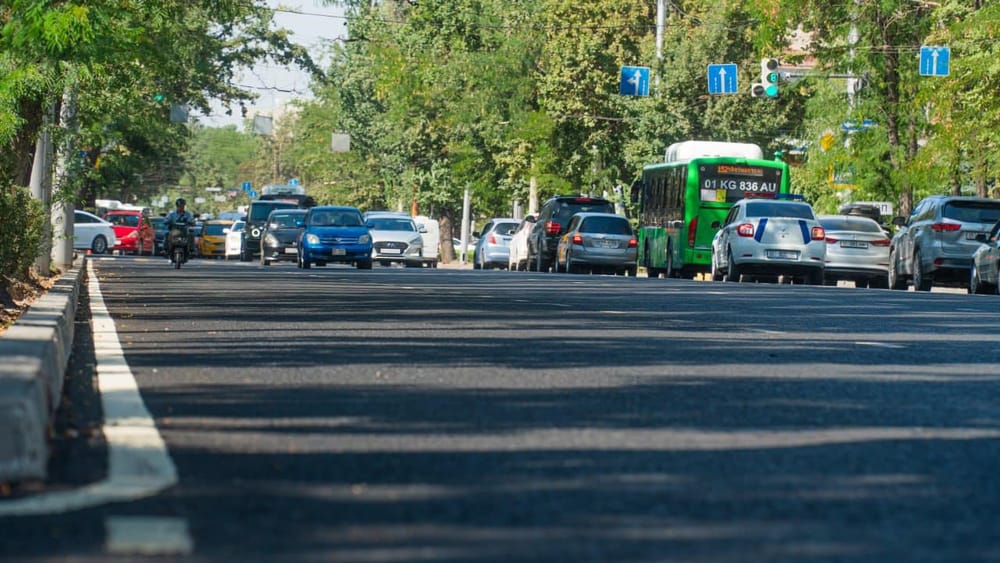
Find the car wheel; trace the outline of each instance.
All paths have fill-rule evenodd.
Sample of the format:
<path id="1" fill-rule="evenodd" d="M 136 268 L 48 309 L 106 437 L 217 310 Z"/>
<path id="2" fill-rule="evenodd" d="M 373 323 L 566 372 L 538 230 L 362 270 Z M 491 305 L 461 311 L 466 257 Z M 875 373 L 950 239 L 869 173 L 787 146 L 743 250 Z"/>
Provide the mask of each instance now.
<path id="1" fill-rule="evenodd" d="M 824 270 L 818 267 L 816 270 L 807 274 L 806 279 L 806 284 L 811 285 L 824 285 Z"/>
<path id="2" fill-rule="evenodd" d="M 473 269 L 476 270 L 482 269 L 482 265 L 478 256 L 474 253 L 473 258 Z"/>
<path id="3" fill-rule="evenodd" d="M 734 261 L 733 256 L 731 248 L 728 253 L 728 260 L 726 278 L 731 282 L 741 282 L 742 273 L 740 271 L 738 264 Z"/>
<path id="4" fill-rule="evenodd" d="M 668 245 L 666 253 L 665 266 L 662 272 L 664 278 L 670 278 L 674 277 L 673 265 L 672 248 L 668 242 Z"/>
<path id="5" fill-rule="evenodd" d="M 997 283 L 992 286 L 995 294 L 1000 295 L 1000 265 L 998 265 L 998 270 L 996 279 Z"/>
<path id="6" fill-rule="evenodd" d="M 263 253 L 262 254 L 260 260 L 260 264 L 263 266 L 270 266 L 270 261 L 265 257 Z"/>
<path id="7" fill-rule="evenodd" d="M 913 284 L 916 291 L 929 291 L 932 286 L 932 280 L 931 276 L 925 273 L 922 268 L 922 262 L 920 252 L 918 251 L 914 254 L 913 265 Z"/>
<path id="8" fill-rule="evenodd" d="M 970 268 L 969 293 L 972 294 L 978 294 L 985 293 L 978 279 L 978 272 L 974 261 Z"/>
<path id="9" fill-rule="evenodd" d="M 371 270 L 373 266 L 373 263 L 370 259 L 365 261 L 360 261 L 356 262 L 356 268 L 360 270 Z"/>
<path id="10" fill-rule="evenodd" d="M 103 254 L 107 251 L 108 247 L 107 240 L 103 235 L 98 235 L 92 240 L 91 250 L 93 254 Z"/>
<path id="11" fill-rule="evenodd" d="M 724 277 L 717 265 L 716 261 L 716 257 L 714 253 L 713 253 L 710 259 L 710 277 L 711 281 L 723 281 Z"/>
<path id="12" fill-rule="evenodd" d="M 889 288 L 893 290 L 903 290 L 907 289 L 907 284 L 905 280 L 899 273 L 897 267 L 897 262 L 894 253 L 890 253 L 888 276 L 887 280 Z"/>
<path id="13" fill-rule="evenodd" d="M 658 278 L 660 274 L 660 270 L 651 266 L 651 255 L 648 243 L 644 245 L 643 264 L 647 272 L 647 277 L 652 278 Z"/>
<path id="14" fill-rule="evenodd" d="M 880 276 L 880 277 L 871 278 L 868 282 L 868 288 L 875 289 L 889 289 L 889 282 L 887 277 Z"/>

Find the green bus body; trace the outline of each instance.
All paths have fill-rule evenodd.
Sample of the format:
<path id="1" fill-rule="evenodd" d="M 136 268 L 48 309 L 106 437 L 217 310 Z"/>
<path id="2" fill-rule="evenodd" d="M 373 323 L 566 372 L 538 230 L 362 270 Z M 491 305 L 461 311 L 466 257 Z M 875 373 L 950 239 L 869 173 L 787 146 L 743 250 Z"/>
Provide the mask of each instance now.
<path id="1" fill-rule="evenodd" d="M 770 197 L 791 192 L 788 164 L 782 161 L 732 157 L 702 157 L 685 161 L 654 164 L 644 167 L 636 198 L 639 205 L 638 264 L 646 267 L 649 277 L 656 277 L 660 275 L 690 277 L 710 271 L 712 241 L 733 203 L 745 197 Z"/>

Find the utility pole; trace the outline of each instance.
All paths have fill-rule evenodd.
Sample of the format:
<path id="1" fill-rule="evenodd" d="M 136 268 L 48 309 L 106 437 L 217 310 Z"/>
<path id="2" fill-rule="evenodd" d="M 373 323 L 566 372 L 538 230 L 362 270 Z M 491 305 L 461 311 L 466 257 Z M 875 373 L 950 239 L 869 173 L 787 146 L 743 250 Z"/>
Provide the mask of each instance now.
<path id="1" fill-rule="evenodd" d="M 69 81 L 64 92 L 60 116 L 60 127 L 67 135 L 60 148 L 56 166 L 56 176 L 58 188 L 58 195 L 52 205 L 52 225 L 53 239 L 52 258 L 56 268 L 64 272 L 71 268 L 73 260 L 74 216 L 74 195 L 71 190 L 71 179 L 73 175 L 73 161 L 76 157 L 76 85 L 74 76 Z"/>
<path id="2" fill-rule="evenodd" d="M 659 72 L 662 61 L 662 50 L 665 30 L 666 10 L 666 0 L 657 0 L 656 29 L 656 36 L 655 41 L 657 64 L 657 71 L 654 78 L 654 84 L 659 86 Z"/>

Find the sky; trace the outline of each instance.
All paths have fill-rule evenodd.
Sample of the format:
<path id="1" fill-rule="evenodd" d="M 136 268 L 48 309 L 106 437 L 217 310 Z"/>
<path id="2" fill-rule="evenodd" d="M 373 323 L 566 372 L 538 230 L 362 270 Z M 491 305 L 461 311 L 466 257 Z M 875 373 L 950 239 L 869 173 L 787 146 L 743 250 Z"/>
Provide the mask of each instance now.
<path id="1" fill-rule="evenodd" d="M 321 0 L 266 0 L 267 6 L 280 11 L 275 14 L 274 22 L 277 26 L 291 30 L 291 40 L 307 48 L 315 60 L 319 61 L 322 69 L 327 66 L 326 54 L 332 41 L 345 38 L 347 30 L 343 7 L 337 6 L 328 6 Z M 253 105 L 248 107 L 248 115 L 253 115 L 255 110 L 266 113 L 293 98 L 310 98 L 309 75 L 296 67 L 285 67 L 268 61 L 247 70 L 235 82 L 259 96 Z M 211 116 L 198 115 L 198 120 L 206 125 L 220 127 L 232 124 L 242 128 L 244 121 L 240 114 L 239 106 L 233 106 L 233 116 L 225 115 L 226 108 L 218 103 L 214 103 Z"/>

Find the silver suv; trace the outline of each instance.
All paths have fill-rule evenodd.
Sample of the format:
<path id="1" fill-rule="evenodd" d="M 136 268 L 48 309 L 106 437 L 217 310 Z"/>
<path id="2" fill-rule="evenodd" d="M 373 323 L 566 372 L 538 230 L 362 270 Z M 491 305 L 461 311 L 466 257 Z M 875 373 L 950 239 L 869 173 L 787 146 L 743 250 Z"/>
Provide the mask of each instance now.
<path id="1" fill-rule="evenodd" d="M 1000 200 L 974 197 L 948 196 L 931 196 L 920 201 L 908 218 L 897 217 L 892 221 L 899 229 L 891 241 L 889 260 L 889 284 L 892 289 L 906 289 L 909 280 L 917 291 L 929 291 L 934 284 L 968 287 L 971 258 L 981 243 L 975 239 L 978 235 L 987 234 L 1000 217 Z"/>

